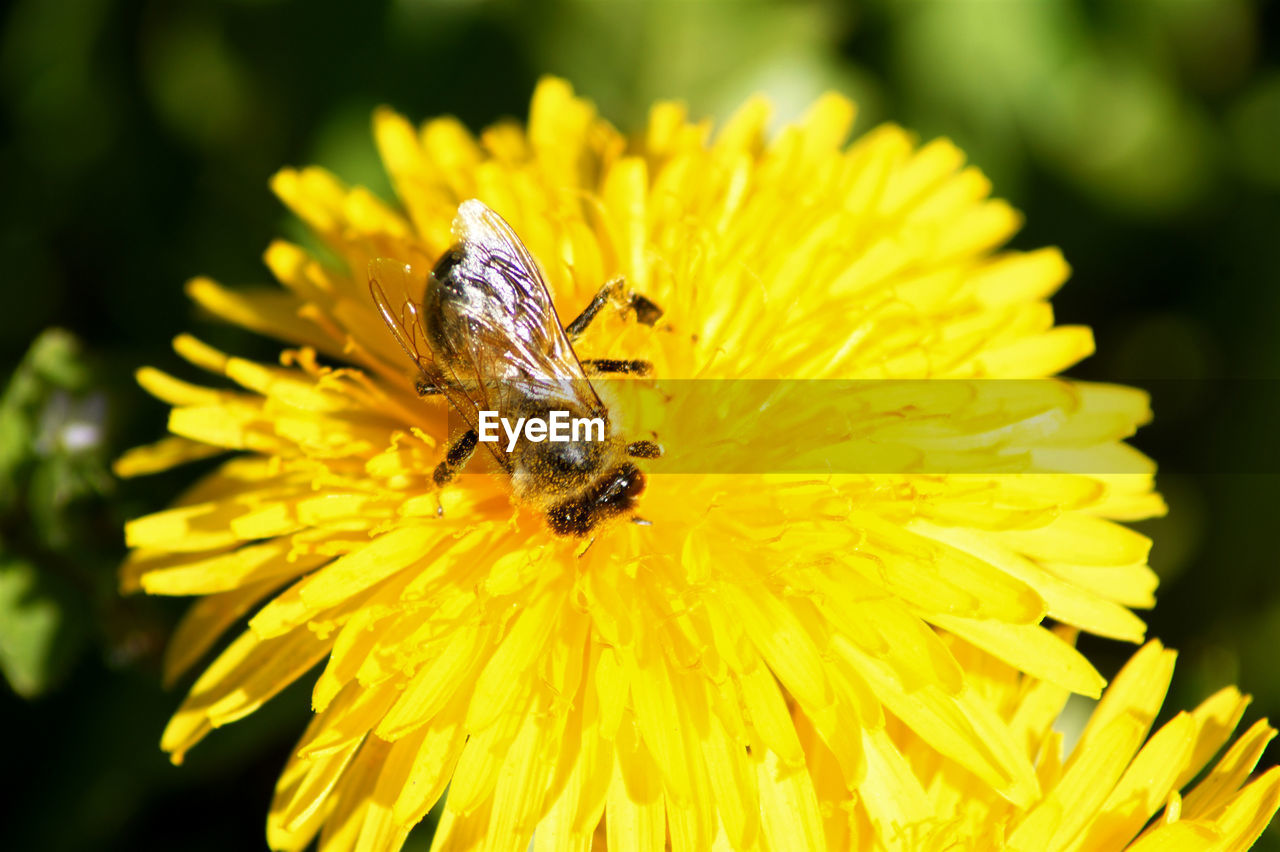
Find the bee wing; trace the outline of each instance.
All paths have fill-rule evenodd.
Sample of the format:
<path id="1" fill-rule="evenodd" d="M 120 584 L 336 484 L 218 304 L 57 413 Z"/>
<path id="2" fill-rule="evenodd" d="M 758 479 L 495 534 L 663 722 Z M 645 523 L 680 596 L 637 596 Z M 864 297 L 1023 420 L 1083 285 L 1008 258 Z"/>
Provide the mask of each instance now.
<path id="1" fill-rule="evenodd" d="M 461 204 L 452 227 L 464 255 L 449 274 L 466 297 L 449 303 L 456 312 L 457 327 L 466 328 L 465 347 L 473 377 L 458 377 L 462 386 L 475 386 L 485 407 L 501 409 L 513 397 L 572 401 L 591 410 L 602 407 L 563 330 L 545 282 L 532 255 L 504 219 L 474 198 Z"/>
<path id="2" fill-rule="evenodd" d="M 430 352 L 422 322 L 421 308 L 411 294 L 412 270 L 407 264 L 385 258 L 379 258 L 369 262 L 369 286 L 371 295 L 379 314 L 397 342 L 409 358 L 418 368 L 421 380 L 444 396 L 472 430 L 478 427 L 474 393 L 467 392 L 452 370 L 438 364 L 426 353 Z M 485 443 L 500 465 L 507 470 L 511 467 L 507 455 L 498 444 Z M 393 299 L 383 287 L 384 281 L 398 296 Z"/>
<path id="3" fill-rule="evenodd" d="M 387 258 L 376 258 L 369 263 L 369 289 L 375 305 L 382 319 L 403 351 L 418 368 L 423 379 L 434 385 L 439 385 L 440 371 L 432 359 L 423 352 L 429 352 L 422 329 L 420 313 L 416 300 L 405 292 L 400 292 L 396 300 L 389 296 L 383 286 L 383 281 L 395 291 L 404 291 L 412 273 L 409 265 Z"/>

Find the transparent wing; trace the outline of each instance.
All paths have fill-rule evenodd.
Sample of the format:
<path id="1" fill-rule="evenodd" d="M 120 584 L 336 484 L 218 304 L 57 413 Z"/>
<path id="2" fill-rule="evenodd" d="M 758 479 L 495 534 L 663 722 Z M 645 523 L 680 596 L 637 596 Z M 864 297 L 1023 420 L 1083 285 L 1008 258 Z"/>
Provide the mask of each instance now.
<path id="1" fill-rule="evenodd" d="M 478 422 L 475 394 L 466 392 L 455 380 L 454 371 L 436 362 L 431 355 L 423 325 L 420 306 L 404 292 L 394 299 L 387 294 L 382 282 L 386 282 L 396 290 L 402 290 L 389 282 L 401 284 L 412 272 L 407 265 L 390 259 L 380 258 L 371 261 L 369 269 L 369 287 L 376 309 L 397 342 L 419 371 L 419 392 L 429 388 L 444 395 L 451 405 L 472 429 L 477 428 Z M 510 469 L 509 459 L 499 444 L 487 442 L 485 444 L 503 469 Z"/>
<path id="2" fill-rule="evenodd" d="M 405 293 L 399 293 L 397 297 L 389 296 L 384 288 L 384 282 L 396 291 L 396 284 L 400 285 L 398 289 L 405 290 L 404 281 L 412 275 L 409 265 L 385 258 L 378 258 L 369 263 L 369 288 L 376 308 L 384 323 L 408 358 L 416 365 L 421 374 L 421 378 L 434 386 L 441 377 L 438 367 L 430 356 L 422 328 L 419 308 L 415 301 Z"/>
<path id="3" fill-rule="evenodd" d="M 455 343 L 472 375 L 457 377 L 463 386 L 475 384 L 485 406 L 502 410 L 515 398 L 532 398 L 552 402 L 562 399 L 591 410 L 602 407 L 565 334 L 536 261 L 506 221 L 478 200 L 469 200 L 460 206 L 452 228 L 463 256 L 448 273 L 451 298 L 443 303 L 448 327 L 457 337 Z"/>

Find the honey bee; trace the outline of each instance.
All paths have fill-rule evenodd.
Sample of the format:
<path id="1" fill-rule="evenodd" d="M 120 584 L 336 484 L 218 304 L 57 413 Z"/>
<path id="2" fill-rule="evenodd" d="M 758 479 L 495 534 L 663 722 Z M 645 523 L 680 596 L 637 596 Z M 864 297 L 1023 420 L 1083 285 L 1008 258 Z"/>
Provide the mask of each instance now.
<path id="1" fill-rule="evenodd" d="M 572 345 L 606 305 L 613 303 L 651 326 L 663 312 L 644 296 L 626 292 L 621 278 L 607 282 L 577 318 L 563 328 L 535 259 L 506 221 L 475 199 L 461 203 L 452 225 L 455 244 L 443 254 L 428 277 L 421 305 L 409 300 L 396 312 L 380 282 L 412 274 L 405 264 L 382 258 L 370 263 L 370 290 L 380 315 L 420 373 L 415 387 L 420 395 L 443 395 L 469 427 L 451 440 L 432 477 L 438 488 L 447 485 L 470 459 L 478 444 L 483 442 L 510 480 L 515 499 L 541 512 L 553 534 L 584 538 L 605 521 L 625 515 L 642 524 L 633 513 L 646 479 L 630 458 L 657 458 L 662 448 L 651 440 L 628 442 L 611 431 L 608 411 L 591 384 L 588 374 L 649 374 L 652 365 L 643 360 L 579 359 Z M 481 438 L 482 415 L 495 411 L 506 417 L 546 420 L 563 411 L 572 419 L 603 420 L 595 441 L 574 431 L 573 440 L 516 439 L 507 442 Z"/>

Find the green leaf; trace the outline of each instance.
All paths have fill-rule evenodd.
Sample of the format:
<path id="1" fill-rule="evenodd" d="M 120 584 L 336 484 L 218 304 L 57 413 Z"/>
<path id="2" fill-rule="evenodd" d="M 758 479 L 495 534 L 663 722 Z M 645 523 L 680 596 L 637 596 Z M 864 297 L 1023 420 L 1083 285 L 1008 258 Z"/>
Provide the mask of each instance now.
<path id="1" fill-rule="evenodd" d="M 84 619 L 75 617 L 79 608 L 74 590 L 52 577 L 42 573 L 30 561 L 0 553 L 0 670 L 14 691 L 25 698 L 35 697 L 50 688 L 67 670 L 84 638 Z"/>
<path id="2" fill-rule="evenodd" d="M 19 491 L 19 471 L 32 455 L 34 426 L 21 409 L 0 404 L 0 513 L 7 512 L 16 501 Z"/>
<path id="3" fill-rule="evenodd" d="M 71 333 L 57 328 L 46 330 L 34 341 L 0 395 L 0 516 L 18 515 L 5 520 L 31 534 L 41 547 L 58 552 L 71 547 L 75 539 L 77 519 L 72 515 L 78 501 L 105 494 L 111 485 L 106 466 L 106 395 L 92 390 L 91 372 L 80 343 Z M 32 552 L 29 547 L 17 546 L 22 552 Z"/>
<path id="4" fill-rule="evenodd" d="M 81 394 L 89 384 L 89 371 L 79 344 L 75 337 L 65 330 L 55 328 L 46 330 L 31 345 L 20 364 L 10 377 L 0 397 L 0 511 L 7 511 L 17 498 L 25 468 L 31 463 L 37 449 L 37 429 L 42 407 L 52 391 Z"/>

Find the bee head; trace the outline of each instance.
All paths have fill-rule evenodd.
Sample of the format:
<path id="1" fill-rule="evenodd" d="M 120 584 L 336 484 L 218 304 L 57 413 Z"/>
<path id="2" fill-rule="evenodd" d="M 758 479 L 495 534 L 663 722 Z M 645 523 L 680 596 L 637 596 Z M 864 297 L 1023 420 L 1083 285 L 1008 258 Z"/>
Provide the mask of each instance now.
<path id="1" fill-rule="evenodd" d="M 547 514 L 548 523 L 553 532 L 559 535 L 580 537 L 585 535 L 601 522 L 630 510 L 645 487 L 645 478 L 636 466 L 628 462 L 620 465 L 598 480 L 595 484 L 580 495 L 552 507 Z"/>

